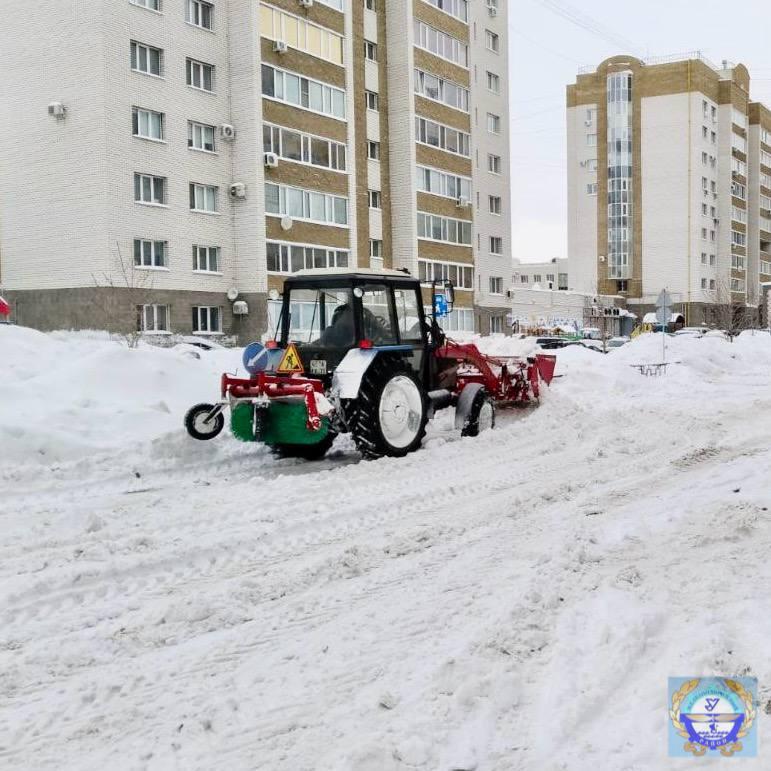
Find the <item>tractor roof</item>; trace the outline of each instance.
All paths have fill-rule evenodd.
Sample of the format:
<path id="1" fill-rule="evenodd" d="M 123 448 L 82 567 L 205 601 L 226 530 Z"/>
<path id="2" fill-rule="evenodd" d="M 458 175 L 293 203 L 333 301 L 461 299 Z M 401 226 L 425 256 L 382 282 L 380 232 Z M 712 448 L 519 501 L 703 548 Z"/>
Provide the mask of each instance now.
<path id="1" fill-rule="evenodd" d="M 298 271 L 286 279 L 289 283 L 294 280 L 305 281 L 309 279 L 317 279 L 321 280 L 330 278 L 338 280 L 343 279 L 370 281 L 374 278 L 380 278 L 391 281 L 400 280 L 417 281 L 417 277 L 403 271 L 386 269 L 377 270 L 366 268 L 352 269 L 348 268 L 331 268 L 327 269 L 304 269 Z"/>

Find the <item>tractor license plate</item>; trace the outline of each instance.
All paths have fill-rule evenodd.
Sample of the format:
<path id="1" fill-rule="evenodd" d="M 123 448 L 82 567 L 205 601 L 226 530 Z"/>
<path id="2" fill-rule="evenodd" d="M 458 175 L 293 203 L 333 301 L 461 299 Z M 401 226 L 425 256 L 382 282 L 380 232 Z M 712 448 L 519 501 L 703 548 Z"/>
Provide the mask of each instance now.
<path id="1" fill-rule="evenodd" d="M 326 360 L 320 360 L 316 359 L 310 361 L 310 374 L 323 375 L 327 374 L 327 364 Z"/>

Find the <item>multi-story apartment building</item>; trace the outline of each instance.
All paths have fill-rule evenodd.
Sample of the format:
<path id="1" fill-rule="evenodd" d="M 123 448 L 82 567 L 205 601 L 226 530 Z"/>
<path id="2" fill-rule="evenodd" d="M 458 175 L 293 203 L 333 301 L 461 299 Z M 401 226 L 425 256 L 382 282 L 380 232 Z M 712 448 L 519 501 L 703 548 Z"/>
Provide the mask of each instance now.
<path id="1" fill-rule="evenodd" d="M 714 66 L 698 53 L 686 56 L 642 61 L 626 55 L 608 59 L 592 71 L 582 72 L 567 90 L 569 235 L 572 286 L 581 291 L 625 295 L 631 308 L 650 310 L 660 290 L 666 287 L 692 324 L 714 321 L 719 310 L 728 307 L 749 317 L 757 316 L 760 284 L 771 279 L 771 112 L 750 98 L 750 75 L 743 65 Z"/>
<path id="2" fill-rule="evenodd" d="M 15 109 L 0 111 L 0 126 L 6 139 L 0 152 L 0 285 L 13 304 L 17 322 L 42 328 L 102 326 L 106 323 L 138 324 L 148 332 L 234 333 L 247 338 L 265 333 L 276 310 L 268 294 L 290 273 L 307 268 L 404 268 L 423 279 L 429 304 L 431 279 L 453 279 L 458 291 L 449 329 L 500 329 L 506 312 L 505 286 L 511 273 L 506 0 L 276 0 L 239 3 L 225 0 L 98 0 L 87 5 L 67 3 L 9 7 L 0 33 L 1 97 Z"/>

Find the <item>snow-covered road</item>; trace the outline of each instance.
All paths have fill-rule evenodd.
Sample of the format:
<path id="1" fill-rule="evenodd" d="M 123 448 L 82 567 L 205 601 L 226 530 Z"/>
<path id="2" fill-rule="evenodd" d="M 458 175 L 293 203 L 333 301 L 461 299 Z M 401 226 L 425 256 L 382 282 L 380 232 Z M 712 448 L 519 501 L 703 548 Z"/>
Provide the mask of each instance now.
<path id="1" fill-rule="evenodd" d="M 11 352 L 11 379 L 0 390 L 0 768 L 21 769 L 265 769 L 271 771 L 349 771 L 681 768 L 667 757 L 667 676 L 755 674 L 760 682 L 760 759 L 742 762 L 743 768 L 771 768 L 771 729 L 763 708 L 771 699 L 771 619 L 769 551 L 771 544 L 771 338 L 672 340 L 669 356 L 680 361 L 664 378 L 644 378 L 627 365 L 661 356 L 655 340 L 641 340 L 606 357 L 579 349 L 559 351 L 558 378 L 537 410 L 502 417 L 498 429 L 476 439 L 457 439 L 449 413 L 437 419 L 421 452 L 404 459 L 361 462 L 344 438 L 322 464 L 275 460 L 262 450 L 226 439 L 196 444 L 178 428 L 184 407 L 214 391 L 228 352 L 193 359 L 174 351 L 117 351 L 108 342 L 77 337 L 24 338 L 20 330 L 4 349 Z M 61 357 L 50 373 L 36 373 L 30 350 L 46 344 Z M 55 401 L 41 398 L 60 367 L 67 370 Z M 112 396 L 102 390 L 124 378 L 130 385 Z"/>

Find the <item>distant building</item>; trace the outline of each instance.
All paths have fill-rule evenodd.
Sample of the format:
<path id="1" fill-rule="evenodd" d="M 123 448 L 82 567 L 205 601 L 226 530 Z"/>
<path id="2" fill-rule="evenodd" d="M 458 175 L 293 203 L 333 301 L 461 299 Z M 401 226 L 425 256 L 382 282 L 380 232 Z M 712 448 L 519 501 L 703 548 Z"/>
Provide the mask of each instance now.
<path id="1" fill-rule="evenodd" d="M 757 316 L 761 282 L 771 281 L 771 111 L 750 98 L 750 78 L 746 67 L 725 62 L 717 67 L 697 53 L 683 57 L 641 60 L 627 55 L 610 58 L 591 71 L 582 72 L 567 89 L 569 241 L 572 287 L 581 291 L 625 295 L 630 307 L 642 305 L 643 313 L 652 310 L 656 295 L 665 286 L 691 323 L 708 323 L 720 305 L 740 306 L 748 316 Z"/>
<path id="2" fill-rule="evenodd" d="M 515 260 L 512 284 L 512 289 L 527 288 L 537 286 L 543 289 L 550 289 L 564 291 L 570 288 L 569 278 L 568 259 L 562 258 L 554 258 L 548 262 L 528 263 Z"/>

